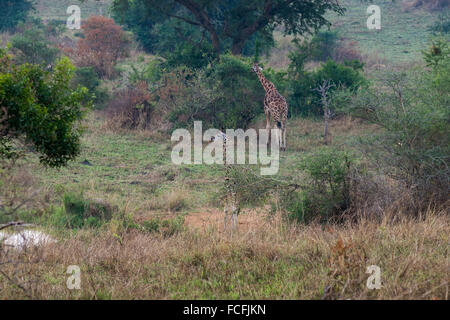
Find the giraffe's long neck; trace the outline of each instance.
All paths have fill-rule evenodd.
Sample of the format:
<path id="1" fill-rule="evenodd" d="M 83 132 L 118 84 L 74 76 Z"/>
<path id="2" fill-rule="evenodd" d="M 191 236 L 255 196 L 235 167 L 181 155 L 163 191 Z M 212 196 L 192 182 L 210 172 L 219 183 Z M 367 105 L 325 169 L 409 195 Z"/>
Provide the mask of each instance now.
<path id="1" fill-rule="evenodd" d="M 226 154 L 227 151 L 226 146 L 226 140 L 224 140 L 223 143 L 223 155 L 224 163 L 227 167 Z"/>
<path id="2" fill-rule="evenodd" d="M 257 70 L 256 72 L 259 79 L 265 91 L 268 92 L 275 89 L 275 87 L 273 83 L 266 79 L 260 70 Z"/>

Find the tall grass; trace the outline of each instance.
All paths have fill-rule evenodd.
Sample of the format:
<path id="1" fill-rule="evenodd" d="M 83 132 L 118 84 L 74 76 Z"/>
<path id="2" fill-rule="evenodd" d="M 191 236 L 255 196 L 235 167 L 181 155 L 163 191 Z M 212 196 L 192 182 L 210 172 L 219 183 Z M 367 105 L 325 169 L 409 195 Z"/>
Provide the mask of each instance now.
<path id="1" fill-rule="evenodd" d="M 217 299 L 448 299 L 448 246 L 450 226 L 448 214 L 429 210 L 423 219 L 413 219 L 389 211 L 381 221 L 364 219 L 355 224 L 349 222 L 339 225 L 285 225 L 273 222 L 245 232 L 223 233 L 214 228 L 197 231 L 186 230 L 170 236 L 133 230 L 119 234 L 108 232 L 94 234 L 92 230 L 83 230 L 67 239 L 62 239 L 57 243 L 26 253 L 27 264 L 2 267 L 6 275 L 15 273 L 22 282 L 34 276 L 39 279 L 28 292 L 33 299 L 192 299 L 206 298 Z M 25 291 L 5 280 L 4 276 L 0 276 L 0 297 L 7 299 L 27 298 Z M 66 270 L 69 265 L 78 265 L 81 269 L 81 290 L 70 291 L 66 287 Z M 378 290 L 369 290 L 366 285 L 367 279 L 366 268 L 371 265 L 380 266 L 382 287 Z"/>

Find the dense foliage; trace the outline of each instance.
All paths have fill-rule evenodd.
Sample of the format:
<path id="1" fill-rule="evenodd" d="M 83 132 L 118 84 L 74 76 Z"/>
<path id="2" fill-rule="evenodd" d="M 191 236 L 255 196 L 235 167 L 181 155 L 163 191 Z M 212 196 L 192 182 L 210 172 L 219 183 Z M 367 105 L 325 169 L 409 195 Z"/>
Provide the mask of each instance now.
<path id="1" fill-rule="evenodd" d="M 53 72 L 45 71 L 38 65 L 25 64 L 18 66 L 11 63 L 10 58 L 5 51 L 1 49 L 0 54 L 0 149 L 0 157 L 13 157 L 19 155 L 13 144 L 16 138 L 31 144 L 40 155 L 41 162 L 50 166 L 62 166 L 77 156 L 80 150 L 80 144 L 79 140 L 81 132 L 78 122 L 83 116 L 85 108 L 82 102 L 88 92 L 86 88 L 71 89 L 69 83 L 75 69 L 67 58 L 62 58 L 56 65 Z"/>
<path id="2" fill-rule="evenodd" d="M 20 22 L 25 20 L 33 6 L 32 1 L 28 0 L 0 0 L 0 8 L 1 6 L 0 15 L 0 31 L 11 30 Z"/>
<path id="3" fill-rule="evenodd" d="M 448 196 L 450 179 L 449 163 L 450 145 L 450 129 L 448 124 L 450 117 L 450 55 L 448 50 L 434 43 L 431 47 L 427 60 L 432 57 L 429 69 L 419 68 L 411 72 L 392 73 L 380 78 L 381 83 L 386 90 L 379 90 L 376 86 L 372 86 L 342 103 L 343 109 L 355 116 L 360 117 L 380 126 L 384 130 L 378 135 L 372 135 L 364 140 L 368 152 L 376 163 L 382 166 L 391 177 L 405 181 L 407 186 L 414 190 L 417 201 L 432 198 L 442 201 L 446 201 Z"/>
<path id="4" fill-rule="evenodd" d="M 21 23 L 17 28 L 19 32 L 14 35 L 11 39 L 11 48 L 15 55 L 16 62 L 21 64 L 23 63 L 38 64 L 46 67 L 53 64 L 60 54 L 56 44 L 52 40 L 59 34 L 59 30 L 50 25 L 46 26 L 38 19 L 30 19 L 25 23 Z"/>
<path id="5" fill-rule="evenodd" d="M 275 27 L 282 26 L 285 34 L 300 35 L 320 27 L 328 23 L 324 16 L 327 11 L 344 12 L 338 2 L 324 0 L 292 1 L 279 0 L 257 1 L 245 1 L 241 0 L 225 1 L 172 0 L 164 2 L 153 0 L 114 0 L 113 11 L 116 17 L 134 31 L 147 49 L 154 48 L 164 41 L 163 36 L 185 43 L 202 41 L 206 36 L 214 51 L 218 55 L 225 50 L 231 49 L 232 54 L 236 55 L 248 52 L 248 43 L 256 44 L 257 39 L 262 43 L 268 45 L 273 44 L 272 33 Z"/>

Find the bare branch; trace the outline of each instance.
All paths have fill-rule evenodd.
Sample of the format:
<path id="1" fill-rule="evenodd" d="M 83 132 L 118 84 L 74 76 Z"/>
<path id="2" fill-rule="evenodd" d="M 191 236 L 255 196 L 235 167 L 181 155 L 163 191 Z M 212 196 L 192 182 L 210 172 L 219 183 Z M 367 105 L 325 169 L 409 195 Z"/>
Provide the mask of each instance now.
<path id="1" fill-rule="evenodd" d="M 7 229 L 5 228 L 12 227 L 20 226 L 23 227 L 36 227 L 36 225 L 32 224 L 27 224 L 21 221 L 17 221 L 19 222 L 10 222 L 6 224 L 0 225 L 0 230 Z"/>

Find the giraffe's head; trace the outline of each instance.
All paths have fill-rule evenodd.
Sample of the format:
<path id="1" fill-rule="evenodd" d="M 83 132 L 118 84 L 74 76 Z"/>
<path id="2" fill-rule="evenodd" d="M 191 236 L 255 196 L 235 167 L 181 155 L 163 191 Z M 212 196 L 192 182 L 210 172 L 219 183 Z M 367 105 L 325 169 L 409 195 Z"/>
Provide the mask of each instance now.
<path id="1" fill-rule="evenodd" d="M 263 70 L 259 65 L 257 62 L 255 62 L 252 68 L 253 71 L 257 73 Z"/>

